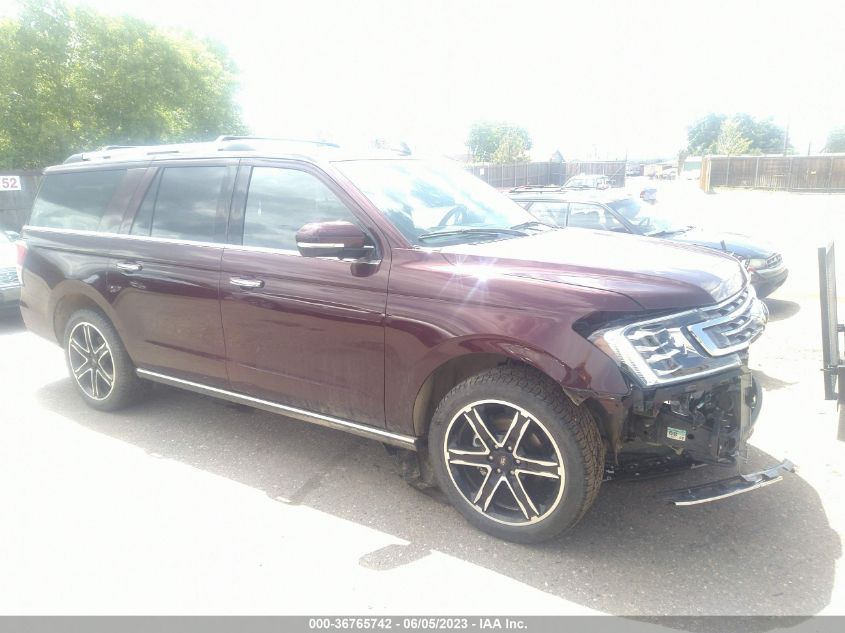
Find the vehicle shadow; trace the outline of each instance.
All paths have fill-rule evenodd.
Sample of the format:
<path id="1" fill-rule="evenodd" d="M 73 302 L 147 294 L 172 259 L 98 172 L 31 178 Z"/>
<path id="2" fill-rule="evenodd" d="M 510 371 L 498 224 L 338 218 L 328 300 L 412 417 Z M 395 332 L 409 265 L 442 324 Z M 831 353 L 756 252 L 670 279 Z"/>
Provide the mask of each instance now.
<path id="1" fill-rule="evenodd" d="M 374 570 L 394 569 L 438 551 L 505 575 L 540 590 L 602 612 L 645 620 L 658 615 L 698 617 L 676 621 L 671 625 L 691 630 L 708 630 L 704 615 L 813 615 L 829 604 L 834 580 L 834 563 L 841 555 L 839 536 L 831 529 L 817 492 L 796 473 L 771 487 L 711 504 L 676 509 L 659 496 L 663 491 L 734 475 L 735 470 L 710 467 L 646 481 L 605 483 L 594 506 L 574 529 L 552 542 L 529 547 L 500 541 L 473 529 L 437 495 L 424 495 L 401 480 L 398 465 L 379 443 L 158 385 L 144 404 L 116 415 L 88 409 L 77 396 L 68 379 L 42 386 L 37 395 L 40 405 L 92 430 L 138 446 L 151 454 L 167 457 L 261 490 L 278 502 L 301 504 L 390 534 L 409 542 L 405 545 L 392 545 L 363 555 L 358 564 Z M 759 470 L 778 460 L 754 448 L 743 471 Z M 743 622 L 742 630 L 763 631 L 782 626 L 783 622 L 763 619 Z"/>
<path id="2" fill-rule="evenodd" d="M 769 311 L 769 317 L 770 321 L 780 321 L 791 317 L 798 313 L 801 309 L 800 304 L 792 301 L 768 298 L 762 299 Z"/>

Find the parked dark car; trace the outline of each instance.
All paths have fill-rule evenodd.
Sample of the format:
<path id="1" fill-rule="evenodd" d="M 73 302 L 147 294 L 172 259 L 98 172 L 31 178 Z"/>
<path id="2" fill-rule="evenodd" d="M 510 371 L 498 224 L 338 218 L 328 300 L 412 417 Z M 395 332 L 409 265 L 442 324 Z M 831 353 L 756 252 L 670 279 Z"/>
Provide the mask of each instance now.
<path id="1" fill-rule="evenodd" d="M 17 311 L 20 294 L 20 282 L 18 277 L 16 247 L 12 240 L 4 231 L 0 231 L 0 318 Z"/>
<path id="2" fill-rule="evenodd" d="M 383 153 L 360 155 L 327 145 L 223 137 L 212 143 L 108 150 L 72 156 L 66 163 L 47 169 L 24 234 L 22 314 L 29 329 L 61 344 L 76 391 L 94 409 L 113 410 L 135 402 L 152 380 L 374 439 L 396 449 L 426 482 L 436 482 L 469 522 L 499 537 L 526 542 L 549 538 L 576 523 L 595 499 L 605 472 L 632 451 L 644 449 L 710 463 L 738 464 L 761 403 L 748 364 L 748 346 L 763 333 L 767 312 L 748 287 L 748 273 L 734 258 L 695 246 L 627 236 L 550 229 L 512 201 L 455 165 Z M 730 492 L 747 491 L 751 478 Z"/>
<path id="3" fill-rule="evenodd" d="M 542 188 L 529 189 L 525 187 L 511 190 L 510 197 L 540 220 L 558 227 L 585 228 L 654 237 L 700 246 L 728 253 L 739 259 L 749 272 L 752 285 L 760 299 L 769 296 L 784 283 L 788 275 L 788 270 L 781 255 L 773 246 L 745 235 L 735 233 L 707 231 L 681 222 L 661 212 L 656 206 L 644 203 L 631 196 L 608 192 L 604 194 L 571 192 L 560 190 L 552 191 Z M 650 195 L 646 187 L 639 197 L 647 202 L 656 197 L 656 191 Z"/>

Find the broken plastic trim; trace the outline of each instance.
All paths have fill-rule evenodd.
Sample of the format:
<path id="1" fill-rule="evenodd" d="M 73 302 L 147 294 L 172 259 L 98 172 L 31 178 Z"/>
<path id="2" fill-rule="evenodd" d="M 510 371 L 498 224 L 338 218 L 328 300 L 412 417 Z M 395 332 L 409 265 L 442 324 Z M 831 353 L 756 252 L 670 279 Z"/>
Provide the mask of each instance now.
<path id="1" fill-rule="evenodd" d="M 670 491 L 663 494 L 669 497 L 670 502 L 677 506 L 686 506 L 706 503 L 752 491 L 781 481 L 783 472 L 796 472 L 796 466 L 787 459 L 779 464 L 759 472 L 741 475 L 696 486 Z"/>

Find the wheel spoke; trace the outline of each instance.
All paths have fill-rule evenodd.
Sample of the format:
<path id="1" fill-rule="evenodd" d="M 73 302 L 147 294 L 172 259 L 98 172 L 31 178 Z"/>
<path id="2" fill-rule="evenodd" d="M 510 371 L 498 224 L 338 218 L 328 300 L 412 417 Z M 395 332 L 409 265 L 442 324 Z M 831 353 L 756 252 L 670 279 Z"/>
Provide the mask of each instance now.
<path id="1" fill-rule="evenodd" d="M 81 381 L 84 375 L 89 372 L 93 370 L 91 366 L 89 361 L 86 360 L 83 364 L 73 370 L 74 375 L 77 380 Z"/>
<path id="2" fill-rule="evenodd" d="M 82 347 L 78 341 L 71 337 L 69 343 L 71 349 L 77 353 L 82 356 L 86 356 L 88 351 Z"/>
<path id="3" fill-rule="evenodd" d="M 521 432 L 516 431 L 517 427 L 524 427 L 528 425 L 529 421 L 525 420 L 520 426 L 519 422 L 520 412 L 516 411 L 510 425 L 505 433 L 501 442 L 497 443 L 497 447 L 511 446 L 515 435 L 521 435 Z M 516 446 L 512 446 L 513 450 L 515 450 Z"/>
<path id="4" fill-rule="evenodd" d="M 538 510 L 530 496 L 527 492 L 518 474 L 509 479 L 510 488 L 526 519 L 530 520 L 540 514 Z"/>
<path id="5" fill-rule="evenodd" d="M 515 472 L 517 474 L 522 474 L 538 476 L 554 479 L 560 479 L 560 466 L 557 462 L 532 459 L 518 456 Z"/>
<path id="6" fill-rule="evenodd" d="M 96 356 L 98 362 L 102 362 L 109 353 L 109 348 L 104 340 L 103 343 L 93 351 Z"/>
<path id="7" fill-rule="evenodd" d="M 494 474 L 491 469 L 478 491 L 475 498 L 475 503 L 482 501 L 483 510 L 487 511 L 501 483 L 506 480 L 504 476 L 498 474 Z"/>
<path id="8" fill-rule="evenodd" d="M 91 385 L 92 393 L 95 398 L 99 398 L 99 386 L 97 378 L 97 371 L 92 369 L 91 374 Z"/>
<path id="9" fill-rule="evenodd" d="M 497 445 L 495 438 L 481 417 L 476 408 L 472 407 L 473 417 L 464 412 L 464 416 L 468 423 L 484 446 L 487 452 Z"/>
<path id="10" fill-rule="evenodd" d="M 467 451 L 456 449 L 448 449 L 448 462 L 452 465 L 458 465 L 479 467 L 490 468 L 490 466 L 487 452 Z"/>
<path id="11" fill-rule="evenodd" d="M 91 326 L 87 324 L 83 324 L 83 332 L 84 340 L 87 352 L 93 350 L 92 335 L 91 330 Z"/>
<path id="12" fill-rule="evenodd" d="M 101 367 L 96 370 L 96 373 L 105 384 L 109 388 L 111 388 L 113 381 L 113 377 L 108 375 L 102 367 Z"/>

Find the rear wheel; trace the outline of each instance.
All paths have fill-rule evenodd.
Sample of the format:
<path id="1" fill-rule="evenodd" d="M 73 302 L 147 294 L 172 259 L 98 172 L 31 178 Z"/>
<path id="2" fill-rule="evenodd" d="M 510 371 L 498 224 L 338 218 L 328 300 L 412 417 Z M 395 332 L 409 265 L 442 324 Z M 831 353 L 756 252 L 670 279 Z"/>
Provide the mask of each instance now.
<path id="1" fill-rule="evenodd" d="M 596 424 L 586 409 L 575 406 L 549 378 L 527 367 L 499 367 L 465 380 L 446 395 L 435 413 L 429 435 L 429 452 L 438 482 L 453 504 L 472 524 L 497 537 L 519 542 L 536 542 L 551 538 L 575 524 L 593 502 L 601 483 L 604 459 L 604 446 Z"/>
<path id="2" fill-rule="evenodd" d="M 136 376 L 134 367 L 116 331 L 109 321 L 100 314 L 91 310 L 81 310 L 72 315 L 65 328 L 64 345 L 67 366 L 75 387 L 88 405 L 101 410 L 115 410 L 131 404 L 144 389 L 145 383 Z"/>

